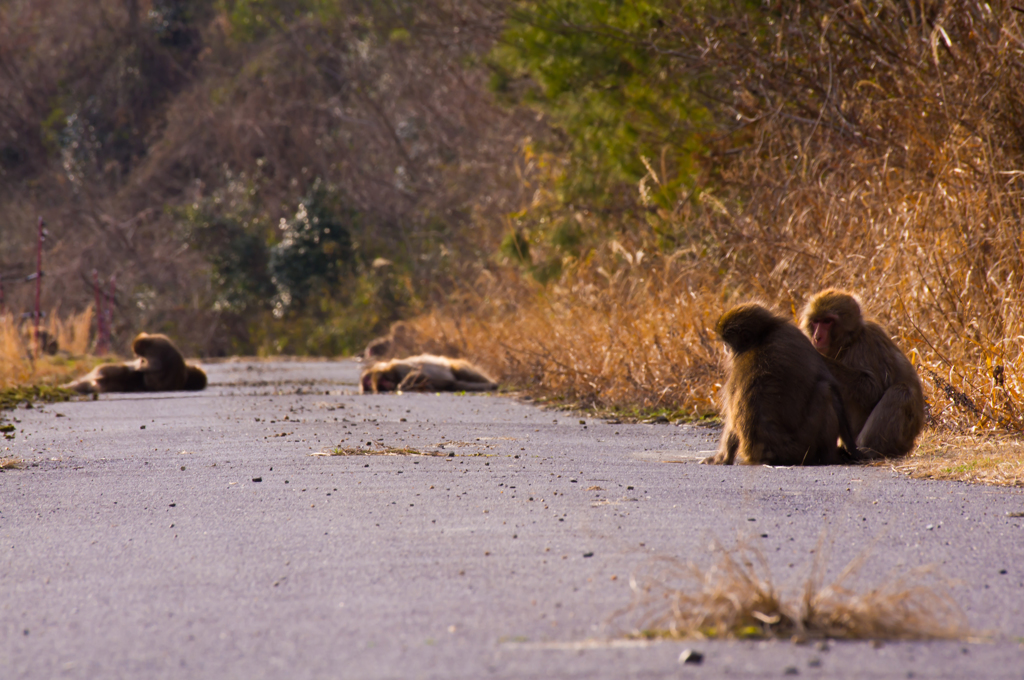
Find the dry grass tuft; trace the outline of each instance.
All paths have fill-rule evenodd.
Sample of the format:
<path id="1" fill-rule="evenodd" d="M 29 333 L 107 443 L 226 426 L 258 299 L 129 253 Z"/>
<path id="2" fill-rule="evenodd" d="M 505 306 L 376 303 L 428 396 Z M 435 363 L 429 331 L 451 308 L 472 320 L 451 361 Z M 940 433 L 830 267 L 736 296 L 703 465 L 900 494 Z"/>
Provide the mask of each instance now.
<path id="1" fill-rule="evenodd" d="M 392 447 L 379 444 L 375 444 L 373 447 L 367 448 L 338 446 L 328 451 L 317 452 L 309 455 L 316 456 L 416 456 L 443 457 L 449 454 L 441 452 L 422 452 L 412 448 L 406 447 Z"/>
<path id="2" fill-rule="evenodd" d="M 24 467 L 24 463 L 22 460 L 15 457 L 0 457 L 0 470 L 20 469 Z"/>
<path id="3" fill-rule="evenodd" d="M 716 541 L 712 545 L 713 564 L 707 568 L 673 559 L 660 559 L 654 570 L 639 581 L 634 577 L 632 584 L 638 602 L 626 613 L 638 614 L 642 623 L 637 636 L 650 637 L 781 638 L 796 641 L 819 638 L 896 640 L 961 639 L 969 636 L 966 619 L 949 592 L 949 585 L 929 567 L 895 575 L 868 591 L 859 592 L 849 585 L 867 561 L 868 550 L 855 559 L 828 585 L 823 584 L 826 561 L 819 549 L 805 584 L 794 594 L 783 593 L 774 583 L 765 557 L 759 550 L 742 540 L 729 550 Z"/>
<path id="4" fill-rule="evenodd" d="M 907 458 L 893 464 L 893 468 L 914 478 L 957 481 L 1019 487 L 1024 486 L 1024 442 L 1018 437 L 992 435 L 986 436 L 969 436 L 927 431 L 919 440 L 915 451 Z"/>

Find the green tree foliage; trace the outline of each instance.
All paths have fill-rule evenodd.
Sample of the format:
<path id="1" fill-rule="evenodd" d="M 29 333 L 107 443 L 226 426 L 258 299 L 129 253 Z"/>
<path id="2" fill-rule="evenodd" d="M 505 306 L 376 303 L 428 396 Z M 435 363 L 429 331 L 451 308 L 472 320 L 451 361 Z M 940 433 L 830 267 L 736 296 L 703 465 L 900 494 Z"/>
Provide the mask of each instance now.
<path id="1" fill-rule="evenodd" d="M 490 55 L 492 89 L 511 101 L 530 104 L 544 111 L 565 134 L 572 165 L 562 176 L 562 200 L 607 208 L 631 201 L 637 183 L 649 179 L 645 199 L 670 210 L 694 185 L 708 119 L 707 109 L 691 93 L 695 75 L 678 64 L 663 44 L 672 41 L 668 22 L 677 3 L 657 0 L 553 0 L 545 2 L 518 2 L 511 11 L 502 40 Z"/>
<path id="2" fill-rule="evenodd" d="M 359 211 L 347 206 L 338 190 L 317 179 L 287 218 L 281 217 L 277 228 L 272 227 L 259 199 L 262 176 L 231 176 L 222 190 L 176 214 L 187 242 L 202 255 L 210 267 L 213 305 L 232 332 L 235 353 L 347 354 L 359 352 L 369 339 L 382 332 L 417 303 L 406 263 L 388 260 L 357 248 L 352 235 L 363 237 L 374 230 Z"/>
<path id="3" fill-rule="evenodd" d="M 331 205 L 331 195 L 318 180 L 308 195 L 301 200 L 292 219 L 282 218 L 280 223 L 281 239 L 270 251 L 269 270 L 277 292 L 275 303 L 279 314 L 287 307 L 303 310 L 313 295 L 331 295 L 331 289 L 353 270 L 354 258 L 350 228 L 359 221 L 359 215 L 356 211 Z"/>
<path id="4" fill-rule="evenodd" d="M 248 198 L 255 192 L 255 183 L 243 176 L 229 179 L 224 189 L 215 193 L 213 197 L 177 212 L 186 241 L 206 259 L 211 269 L 211 283 L 214 293 L 214 308 L 237 317 L 270 309 L 270 302 L 277 291 L 270 275 L 268 242 L 272 232 L 266 219 Z"/>
<path id="5" fill-rule="evenodd" d="M 149 28 L 155 35 L 159 44 L 165 47 L 186 50 L 192 48 L 197 45 L 201 38 L 197 20 L 207 13 L 206 8 L 201 9 L 194 0 L 153 0 L 148 14 Z"/>
<path id="6" fill-rule="evenodd" d="M 338 4 L 319 0 L 223 0 L 223 5 L 235 39 L 241 42 L 255 43 L 279 31 L 291 21 L 304 15 L 321 14 Z"/>

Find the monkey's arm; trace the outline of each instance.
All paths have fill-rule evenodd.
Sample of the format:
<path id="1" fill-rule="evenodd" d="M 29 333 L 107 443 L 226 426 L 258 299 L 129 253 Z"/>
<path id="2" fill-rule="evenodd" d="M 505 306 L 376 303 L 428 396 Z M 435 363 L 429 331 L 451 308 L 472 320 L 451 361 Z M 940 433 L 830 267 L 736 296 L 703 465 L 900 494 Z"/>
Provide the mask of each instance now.
<path id="1" fill-rule="evenodd" d="M 833 461 L 840 463 L 863 460 L 864 459 L 856 444 L 856 435 L 851 426 L 839 387 L 833 384 L 832 392 L 833 404 L 838 420 L 839 436 L 843 446 L 837 453 L 839 460 Z"/>
<path id="2" fill-rule="evenodd" d="M 874 459 L 904 456 L 913 449 L 914 442 L 924 423 L 923 401 L 919 391 L 903 383 L 898 383 L 889 388 L 875 407 L 858 436 L 858 442 L 863 452 L 863 459 Z"/>
<path id="3" fill-rule="evenodd" d="M 876 404 L 881 398 L 883 394 L 883 387 L 880 380 L 872 371 L 850 367 L 834 359 L 823 356 L 830 371 L 840 384 L 849 408 L 851 400 L 860 404 Z"/>

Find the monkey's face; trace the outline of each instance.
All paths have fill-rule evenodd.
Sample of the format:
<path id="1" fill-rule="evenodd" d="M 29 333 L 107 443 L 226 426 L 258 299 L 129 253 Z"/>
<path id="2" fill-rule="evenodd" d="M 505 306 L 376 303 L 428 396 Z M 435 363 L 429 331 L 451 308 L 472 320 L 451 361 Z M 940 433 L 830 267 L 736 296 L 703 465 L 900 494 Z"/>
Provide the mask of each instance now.
<path id="1" fill-rule="evenodd" d="M 833 335 L 833 327 L 837 319 L 834 315 L 826 315 L 820 317 L 812 318 L 809 322 L 812 340 L 815 347 L 819 352 L 824 354 L 828 353 L 831 347 Z"/>

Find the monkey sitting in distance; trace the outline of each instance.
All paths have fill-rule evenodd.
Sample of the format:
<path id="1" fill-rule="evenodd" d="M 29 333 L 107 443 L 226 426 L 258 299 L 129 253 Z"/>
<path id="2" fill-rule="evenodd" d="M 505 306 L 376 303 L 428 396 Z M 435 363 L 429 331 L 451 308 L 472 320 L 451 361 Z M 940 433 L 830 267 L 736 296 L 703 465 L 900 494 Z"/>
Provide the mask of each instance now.
<path id="1" fill-rule="evenodd" d="M 57 354 L 60 350 L 57 338 L 46 329 L 40 329 L 37 337 L 33 329 L 30 325 L 25 333 L 25 345 L 28 347 L 30 352 L 41 351 L 46 354 L 52 356 Z"/>
<path id="2" fill-rule="evenodd" d="M 83 394 L 95 393 L 152 391 L 201 390 L 207 386 L 207 376 L 201 368 L 186 364 L 180 352 L 170 339 L 163 335 L 140 333 L 133 342 L 133 351 L 138 358 L 131 362 L 98 366 L 86 375 L 63 386 Z"/>
<path id="3" fill-rule="evenodd" d="M 425 354 L 406 358 L 376 362 L 362 373 L 360 380 L 360 393 L 375 393 L 397 391 L 488 391 L 497 389 L 497 383 L 479 368 L 465 360 Z"/>
<path id="4" fill-rule="evenodd" d="M 422 354 L 430 354 L 436 356 L 456 357 L 461 355 L 461 347 L 447 340 L 423 336 L 411 325 L 403 321 L 396 321 L 390 327 L 388 334 L 371 340 L 360 355 L 356 357 L 356 361 L 376 362 Z"/>
<path id="5" fill-rule="evenodd" d="M 716 332 L 731 350 L 729 375 L 723 391 L 723 418 L 725 423 L 718 453 L 701 461 L 707 464 L 819 465 L 844 463 L 858 456 L 853 435 L 845 416 L 839 385 L 811 343 L 796 326 L 757 304 L 749 303 L 728 310 L 716 324 Z M 842 452 L 836 440 L 841 437 L 846 450 Z"/>
<path id="6" fill-rule="evenodd" d="M 420 343 L 420 339 L 415 331 L 404 321 L 396 321 L 391 326 L 387 335 L 376 338 L 369 342 L 363 352 L 357 359 L 361 361 L 384 361 L 402 355 L 409 355 L 414 352 Z"/>
<path id="7" fill-rule="evenodd" d="M 840 383 L 848 418 L 863 460 L 897 457 L 908 454 L 924 424 L 924 393 L 918 374 L 912 364 L 880 325 L 863 319 L 860 303 L 854 295 L 842 290 L 827 289 L 813 296 L 802 313 L 801 326 L 816 348 L 825 358 L 829 369 Z"/>

